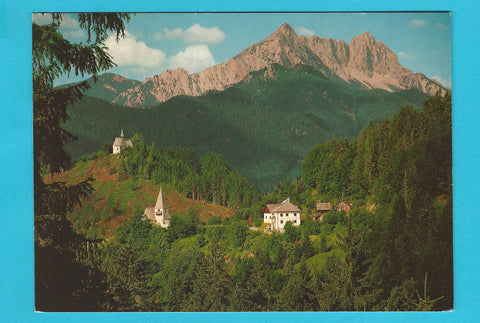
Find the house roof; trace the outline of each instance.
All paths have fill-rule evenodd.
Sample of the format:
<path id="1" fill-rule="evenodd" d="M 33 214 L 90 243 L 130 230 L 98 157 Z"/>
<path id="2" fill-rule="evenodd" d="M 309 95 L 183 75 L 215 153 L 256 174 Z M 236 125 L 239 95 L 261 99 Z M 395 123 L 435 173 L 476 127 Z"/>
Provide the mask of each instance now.
<path id="1" fill-rule="evenodd" d="M 113 146 L 122 146 L 122 144 L 125 144 L 126 147 L 133 147 L 133 143 L 132 143 L 131 139 L 127 139 L 120 137 L 116 137 L 114 141 Z"/>
<path id="2" fill-rule="evenodd" d="M 346 206 L 351 207 L 352 205 L 351 201 L 350 203 L 342 202 L 341 202 L 337 205 L 340 206 Z"/>
<path id="3" fill-rule="evenodd" d="M 347 212 L 351 210 L 352 206 L 352 203 L 350 202 L 348 203 L 344 202 L 340 202 L 337 207 L 338 212 L 339 211 L 343 211 L 341 210 L 347 211 Z"/>
<path id="4" fill-rule="evenodd" d="M 282 202 L 275 210 L 275 212 L 300 212 L 300 209 L 295 205 L 290 202 L 289 198 L 288 198 Z"/>
<path id="5" fill-rule="evenodd" d="M 268 204 L 266 205 L 269 212 L 272 213 L 274 209 L 275 210 L 279 205 L 280 204 Z"/>
<path id="6" fill-rule="evenodd" d="M 329 202 L 326 203 L 318 201 L 316 205 L 316 210 L 323 211 L 327 211 L 331 210 L 331 203 Z"/>
<path id="7" fill-rule="evenodd" d="M 301 212 L 301 210 L 295 205 L 290 202 L 289 198 L 288 198 L 279 204 L 267 204 L 267 207 L 268 209 L 271 213 L 276 212 Z"/>
<path id="8" fill-rule="evenodd" d="M 154 207 L 146 207 L 144 211 L 144 215 L 150 220 L 155 221 L 155 211 Z"/>

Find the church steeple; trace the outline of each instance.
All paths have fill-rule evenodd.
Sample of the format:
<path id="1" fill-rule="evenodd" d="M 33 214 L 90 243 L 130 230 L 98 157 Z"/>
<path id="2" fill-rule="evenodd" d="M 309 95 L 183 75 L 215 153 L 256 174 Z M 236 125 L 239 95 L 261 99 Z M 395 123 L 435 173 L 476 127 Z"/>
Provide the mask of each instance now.
<path id="1" fill-rule="evenodd" d="M 120 153 L 121 150 L 125 148 L 129 148 L 133 147 L 133 145 L 131 139 L 125 138 L 124 137 L 124 131 L 122 127 L 121 129 L 121 133 L 120 137 L 116 137 L 113 144 L 112 148 L 113 154 L 117 154 Z"/>
<path id="2" fill-rule="evenodd" d="M 162 190 L 162 187 L 160 187 L 159 193 L 157 199 L 155 207 L 155 209 L 160 210 L 167 209 L 167 207 Z"/>
<path id="3" fill-rule="evenodd" d="M 168 207 L 165 199 L 163 193 L 161 186 L 159 192 L 157 199 L 154 209 L 155 214 L 155 218 L 158 224 L 162 227 L 168 227 L 170 223 L 170 219 L 168 211 Z"/>

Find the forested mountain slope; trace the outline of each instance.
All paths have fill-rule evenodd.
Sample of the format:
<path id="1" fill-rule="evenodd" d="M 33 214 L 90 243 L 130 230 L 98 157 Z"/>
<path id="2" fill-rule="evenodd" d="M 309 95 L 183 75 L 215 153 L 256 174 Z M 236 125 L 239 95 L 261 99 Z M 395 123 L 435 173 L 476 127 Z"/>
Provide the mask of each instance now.
<path id="1" fill-rule="evenodd" d="M 86 97 L 69 110 L 70 119 L 65 128 L 80 139 L 70 145 L 69 149 L 74 159 L 97 150 L 103 141 L 111 142 L 123 127 L 127 137 L 140 132 L 148 143 L 154 142 L 157 147 L 187 147 L 195 150 L 199 157 L 207 153 L 220 153 L 232 167 L 239 170 L 258 185 L 262 191 L 271 190 L 277 181 L 300 175 L 300 165 L 307 152 L 318 143 L 340 137 L 353 138 L 371 121 L 376 122 L 395 113 L 400 106 L 409 104 L 419 108 L 425 95 L 417 91 L 389 92 L 382 90 L 363 90 L 341 81 L 328 79 L 325 75 L 306 66 L 291 68 L 275 65 L 271 68 L 252 73 L 249 79 L 223 91 L 212 91 L 198 97 L 178 96 L 150 109 L 134 109 L 116 106 L 92 97 Z"/>

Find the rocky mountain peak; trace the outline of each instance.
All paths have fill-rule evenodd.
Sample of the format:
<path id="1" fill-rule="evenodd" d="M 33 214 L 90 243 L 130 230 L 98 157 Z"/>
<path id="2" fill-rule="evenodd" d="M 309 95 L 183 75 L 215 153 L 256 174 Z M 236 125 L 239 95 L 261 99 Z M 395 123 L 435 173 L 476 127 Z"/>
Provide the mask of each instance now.
<path id="1" fill-rule="evenodd" d="M 372 35 L 368 32 L 363 32 L 363 33 L 357 36 L 352 38 L 352 42 L 356 42 L 357 41 L 362 42 L 375 43 L 375 39 L 373 35 Z"/>
<path id="2" fill-rule="evenodd" d="M 405 70 L 399 63 L 396 54 L 387 47 L 383 42 L 375 41 L 375 38 L 369 32 L 365 32 L 354 38 L 353 37 L 349 46 L 350 52 L 350 61 L 348 65 L 349 68 L 359 71 L 369 78 L 382 75 L 384 76 L 388 75 L 393 77 L 389 81 L 393 86 L 395 82 L 393 82 L 400 74 L 404 74 Z"/>
<path id="3" fill-rule="evenodd" d="M 297 35 L 294 30 L 288 23 L 284 23 L 279 27 L 277 29 L 272 35 L 282 35 L 290 37 L 293 36 L 297 36 Z"/>
<path id="4" fill-rule="evenodd" d="M 372 88 L 386 90 L 390 92 L 415 88 L 425 93 L 434 94 L 441 86 L 433 82 L 421 74 L 414 74 L 408 69 L 400 65 L 397 55 L 382 42 L 376 40 L 369 32 L 365 32 L 351 39 L 350 45 L 341 40 L 327 39 L 314 36 L 309 38 L 298 36 L 288 23 L 284 23 L 272 34 L 261 42 L 252 45 L 228 61 L 211 67 L 201 72 L 191 75 L 183 69 L 169 70 L 146 80 L 140 85 L 118 94 L 113 102 L 126 106 L 135 106 L 163 102 L 175 96 L 180 95 L 198 96 L 210 90 L 223 90 L 247 78 L 251 72 L 266 69 L 266 77 L 272 77 L 269 67 L 276 63 L 287 68 L 294 68 L 298 66 L 308 66 L 330 77 L 336 78 L 368 89 Z"/>
<path id="5" fill-rule="evenodd" d="M 276 29 L 274 33 L 265 40 L 268 41 L 277 40 L 281 43 L 285 43 L 286 42 L 290 43 L 295 40 L 298 36 L 295 32 L 293 28 L 287 23 L 283 23 L 280 27 Z"/>

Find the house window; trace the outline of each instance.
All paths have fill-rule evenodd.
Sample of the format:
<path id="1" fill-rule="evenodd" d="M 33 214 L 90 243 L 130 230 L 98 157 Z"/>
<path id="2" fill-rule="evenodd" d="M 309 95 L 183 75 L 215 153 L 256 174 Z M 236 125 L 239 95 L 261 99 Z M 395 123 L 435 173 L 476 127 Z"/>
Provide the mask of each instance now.
<path id="1" fill-rule="evenodd" d="M 283 217 L 283 214 L 280 214 L 281 217 Z"/>
<path id="2" fill-rule="evenodd" d="M 294 220 L 294 223 L 297 223 L 297 220 Z"/>
<path id="3" fill-rule="evenodd" d="M 283 220 L 281 220 L 280 223 L 283 224 Z"/>

